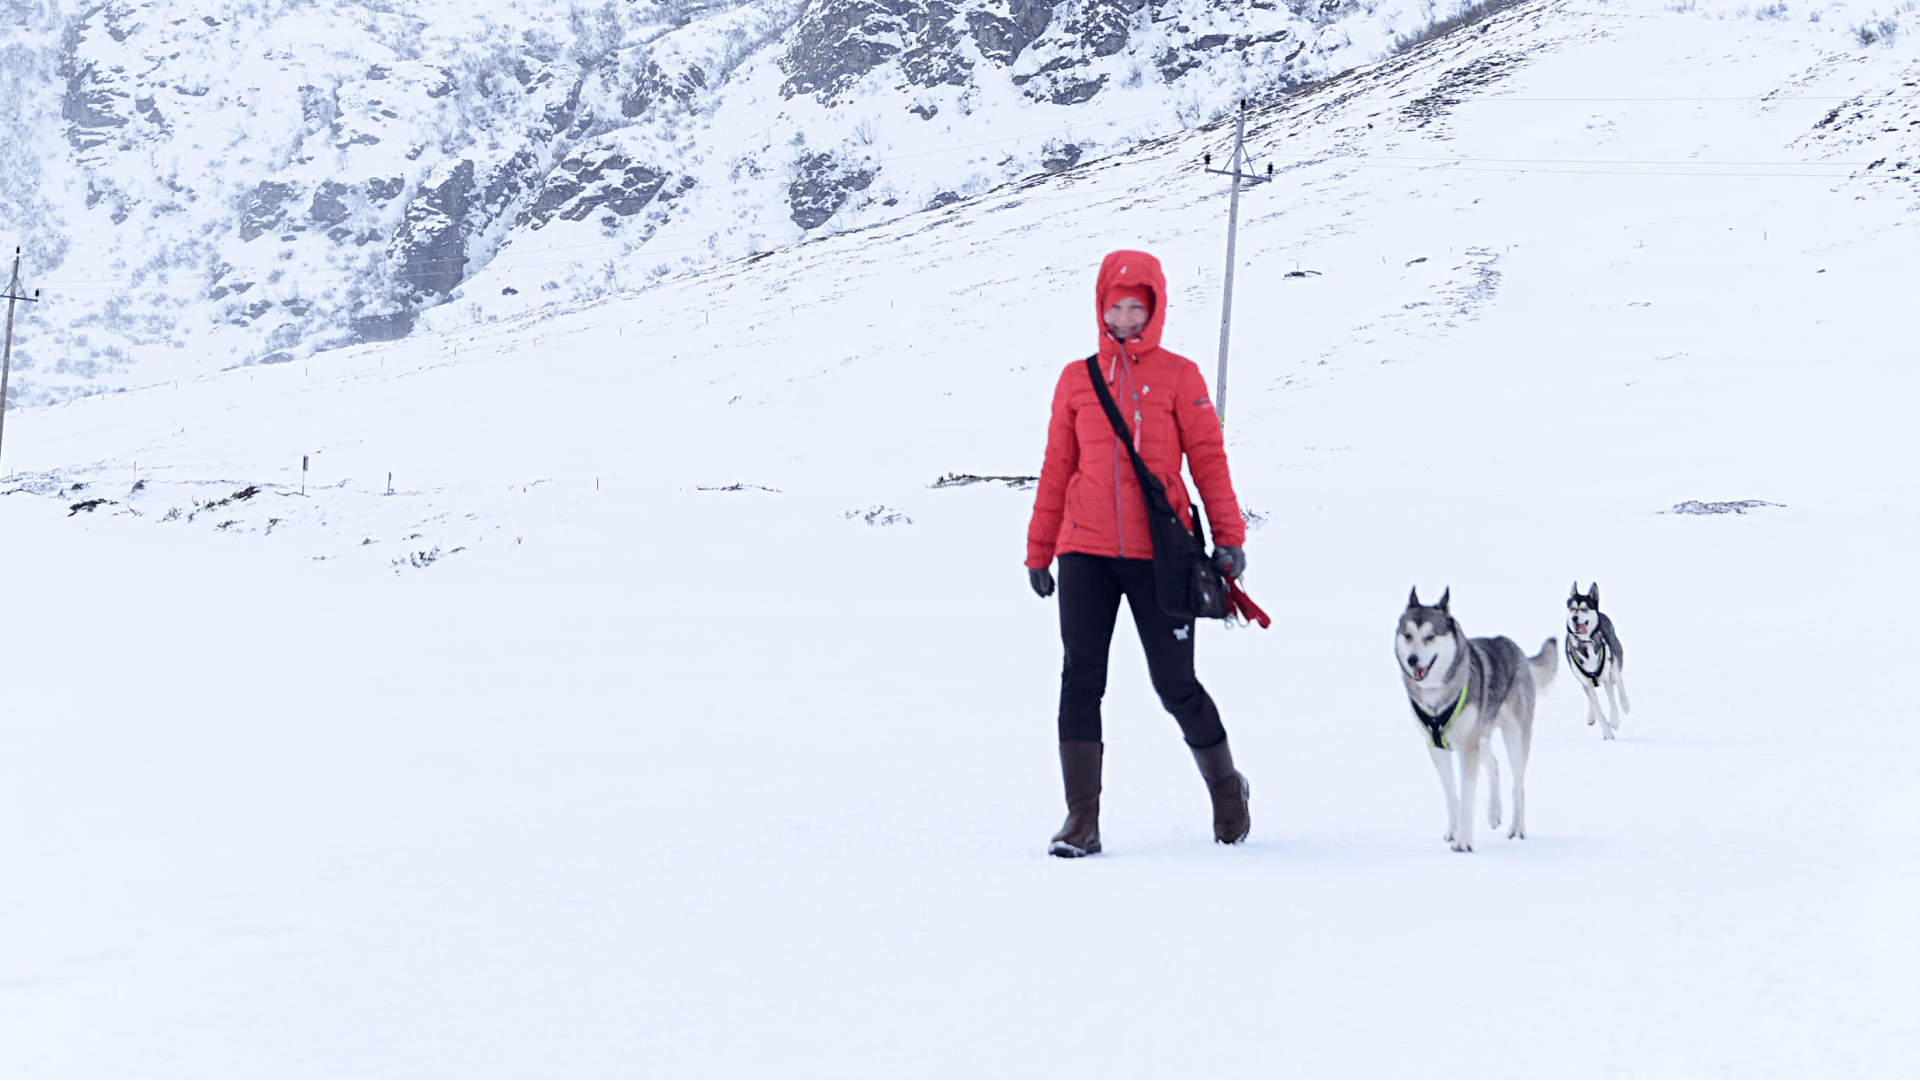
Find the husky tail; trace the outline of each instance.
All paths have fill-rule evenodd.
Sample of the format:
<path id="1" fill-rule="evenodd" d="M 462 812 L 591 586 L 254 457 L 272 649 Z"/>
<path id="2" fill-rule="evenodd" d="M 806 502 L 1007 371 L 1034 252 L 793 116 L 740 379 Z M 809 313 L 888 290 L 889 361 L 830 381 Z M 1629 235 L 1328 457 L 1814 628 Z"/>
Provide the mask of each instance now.
<path id="1" fill-rule="evenodd" d="M 1543 690 L 1550 685 L 1559 667 L 1559 658 L 1557 652 L 1558 640 L 1556 636 L 1548 636 L 1538 653 L 1529 659 L 1535 689 Z"/>

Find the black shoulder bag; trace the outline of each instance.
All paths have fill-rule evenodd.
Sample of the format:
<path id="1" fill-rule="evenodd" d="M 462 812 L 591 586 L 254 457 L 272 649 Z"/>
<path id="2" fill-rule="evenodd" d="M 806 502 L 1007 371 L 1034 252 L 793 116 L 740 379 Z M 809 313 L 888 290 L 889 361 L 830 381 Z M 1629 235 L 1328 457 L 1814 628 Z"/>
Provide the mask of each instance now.
<path id="1" fill-rule="evenodd" d="M 1100 373 L 1096 354 L 1086 359 L 1090 380 L 1115 430 L 1116 436 L 1131 456 L 1146 505 L 1151 540 L 1158 602 L 1168 614 L 1182 618 L 1230 618 L 1231 612 L 1227 583 L 1207 555 L 1204 531 L 1198 514 L 1190 507 L 1191 523 L 1183 523 L 1172 507 L 1163 482 L 1150 472 L 1133 445 L 1132 436 Z"/>

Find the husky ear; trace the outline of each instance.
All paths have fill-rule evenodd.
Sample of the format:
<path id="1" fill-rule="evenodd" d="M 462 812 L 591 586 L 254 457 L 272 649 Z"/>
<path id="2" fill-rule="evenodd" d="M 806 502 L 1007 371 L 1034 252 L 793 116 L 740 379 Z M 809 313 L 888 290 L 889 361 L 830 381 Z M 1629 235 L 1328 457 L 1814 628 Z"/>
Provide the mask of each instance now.
<path id="1" fill-rule="evenodd" d="M 1596 580 L 1591 586 L 1588 592 L 1588 601 L 1590 606 L 1597 611 L 1599 608 L 1599 600 L 1598 585 Z"/>
<path id="2" fill-rule="evenodd" d="M 1436 607 L 1442 611 L 1447 613 L 1450 597 L 1450 585 L 1443 591 L 1443 595 Z"/>
<path id="3" fill-rule="evenodd" d="M 1570 606 L 1572 601 L 1581 597 L 1582 595 L 1578 588 L 1577 579 L 1572 583 L 1568 600 Z"/>
<path id="4" fill-rule="evenodd" d="M 1417 594 L 1417 584 L 1410 589 L 1408 604 L 1409 609 L 1422 607 Z"/>

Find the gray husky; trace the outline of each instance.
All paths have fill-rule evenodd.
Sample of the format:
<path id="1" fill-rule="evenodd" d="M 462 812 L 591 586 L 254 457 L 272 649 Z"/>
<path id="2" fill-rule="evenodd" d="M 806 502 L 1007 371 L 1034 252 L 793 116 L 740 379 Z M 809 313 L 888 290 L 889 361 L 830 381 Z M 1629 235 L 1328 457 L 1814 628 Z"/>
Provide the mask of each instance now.
<path id="1" fill-rule="evenodd" d="M 1435 607 L 1421 604 L 1415 586 L 1397 627 L 1395 650 L 1412 709 L 1440 778 L 1447 804 L 1448 826 L 1445 838 L 1457 852 L 1472 851 L 1472 813 L 1478 772 L 1483 762 L 1489 777 L 1489 829 L 1501 824 L 1498 765 L 1489 738 L 1496 727 L 1501 731 L 1513 773 L 1511 838 L 1525 838 L 1524 774 L 1529 753 L 1536 692 L 1549 684 L 1557 670 L 1556 639 L 1549 637 L 1538 654 L 1528 659 L 1516 643 L 1505 637 L 1468 639 L 1449 611 L 1450 586 Z M 1460 759 L 1458 793 L 1452 761 L 1456 751 Z"/>
<path id="2" fill-rule="evenodd" d="M 1630 713 L 1630 705 L 1624 685 L 1624 650 L 1610 618 L 1600 611 L 1597 582 L 1593 583 L 1586 595 L 1579 592 L 1576 579 L 1567 602 L 1568 611 L 1566 649 L 1567 660 L 1589 701 L 1588 726 L 1599 722 L 1605 739 L 1614 739 L 1623 709 Z M 1598 692 L 1604 685 L 1612 717 L 1602 715 Z"/>

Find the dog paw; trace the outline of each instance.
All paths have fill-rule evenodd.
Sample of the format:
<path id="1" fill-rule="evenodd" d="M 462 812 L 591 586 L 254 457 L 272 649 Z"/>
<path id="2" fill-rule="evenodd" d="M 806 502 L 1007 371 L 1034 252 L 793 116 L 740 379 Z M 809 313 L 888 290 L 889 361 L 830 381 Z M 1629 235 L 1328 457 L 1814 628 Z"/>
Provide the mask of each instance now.
<path id="1" fill-rule="evenodd" d="M 1491 810 L 1488 816 L 1488 821 L 1489 829 L 1498 829 L 1502 824 L 1502 816 L 1498 810 Z"/>
<path id="2" fill-rule="evenodd" d="M 1453 852 L 1468 853 L 1472 851 L 1472 847 L 1470 843 L 1455 841 L 1450 846 Z"/>
<path id="3" fill-rule="evenodd" d="M 1593 726 L 1595 723 L 1595 718 L 1590 715 L 1586 722 L 1588 726 Z"/>
<path id="4" fill-rule="evenodd" d="M 1508 837 L 1510 840 L 1515 839 L 1525 840 L 1526 834 L 1517 826 L 1510 830 Z"/>

